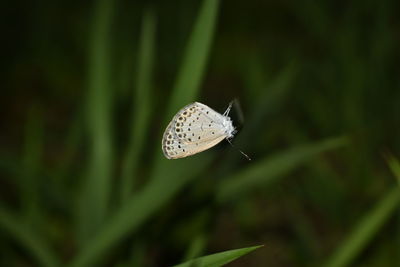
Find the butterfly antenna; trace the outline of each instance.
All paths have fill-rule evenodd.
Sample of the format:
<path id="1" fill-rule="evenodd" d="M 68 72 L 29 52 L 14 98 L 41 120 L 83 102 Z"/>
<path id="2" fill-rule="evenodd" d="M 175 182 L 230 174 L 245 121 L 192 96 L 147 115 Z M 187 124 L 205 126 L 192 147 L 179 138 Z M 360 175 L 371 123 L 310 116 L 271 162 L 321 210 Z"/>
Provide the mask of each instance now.
<path id="1" fill-rule="evenodd" d="M 232 107 L 233 103 L 233 102 L 232 100 L 229 104 L 228 108 L 226 110 L 223 114 L 223 116 L 227 116 L 229 113 Z"/>
<path id="2" fill-rule="evenodd" d="M 226 139 L 230 144 L 230 145 L 239 151 L 242 155 L 246 157 L 247 160 L 251 161 L 251 158 L 246 154 L 242 151 L 234 146 L 228 138 Z"/>

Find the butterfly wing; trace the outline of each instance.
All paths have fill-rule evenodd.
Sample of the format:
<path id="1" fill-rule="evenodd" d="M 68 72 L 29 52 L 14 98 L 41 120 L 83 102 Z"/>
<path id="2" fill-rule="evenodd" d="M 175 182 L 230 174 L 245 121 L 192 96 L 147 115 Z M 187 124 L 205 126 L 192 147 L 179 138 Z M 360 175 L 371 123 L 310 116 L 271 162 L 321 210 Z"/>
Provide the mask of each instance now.
<path id="1" fill-rule="evenodd" d="M 166 157 L 172 159 L 186 157 L 201 152 L 217 144 L 226 138 L 226 134 L 221 124 L 222 119 L 222 115 L 203 104 L 196 102 L 184 107 L 176 114 L 168 126 L 164 134 L 162 145 L 163 152 Z"/>

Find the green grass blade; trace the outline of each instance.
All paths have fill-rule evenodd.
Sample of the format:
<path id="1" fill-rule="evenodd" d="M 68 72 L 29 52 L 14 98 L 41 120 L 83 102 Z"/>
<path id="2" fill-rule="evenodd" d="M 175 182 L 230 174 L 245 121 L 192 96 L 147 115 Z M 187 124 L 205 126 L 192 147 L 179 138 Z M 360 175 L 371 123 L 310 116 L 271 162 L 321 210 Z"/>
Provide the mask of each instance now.
<path id="1" fill-rule="evenodd" d="M 293 84 L 297 76 L 298 70 L 297 64 L 294 62 L 285 67 L 276 77 L 276 78 L 269 83 L 263 93 L 261 93 L 256 103 L 255 103 L 248 120 L 246 120 L 243 130 L 238 137 L 240 144 L 242 144 L 251 138 L 251 135 L 255 133 L 264 122 L 266 118 L 271 116 L 277 112 L 284 102 L 293 86 Z"/>
<path id="2" fill-rule="evenodd" d="M 219 3 L 219 0 L 204 0 L 200 11 L 191 34 L 183 56 L 183 60 L 172 93 L 166 116 L 166 120 L 168 120 L 176 113 L 178 109 L 194 101 L 198 95 L 200 85 L 205 72 L 206 65 L 216 26 L 216 21 Z"/>
<path id="3" fill-rule="evenodd" d="M 131 192 L 134 185 L 134 177 L 136 169 L 139 163 L 139 157 L 145 143 L 145 139 L 149 126 L 151 111 L 151 92 L 150 94 L 154 54 L 156 23 L 153 12 L 149 10 L 145 13 L 143 18 L 139 49 L 138 54 L 138 65 L 136 89 L 134 96 L 131 118 L 131 140 L 129 141 L 128 150 L 123 163 L 121 183 L 121 197 L 122 201 L 127 200 Z"/>
<path id="4" fill-rule="evenodd" d="M 253 164 L 249 167 L 230 177 L 223 180 L 218 187 L 217 198 L 222 202 L 227 201 L 233 198 L 237 198 L 241 194 L 243 194 L 258 186 L 267 184 L 283 176 L 313 157 L 325 151 L 340 147 L 346 143 L 346 138 L 341 137 L 322 141 L 289 149 L 289 150 L 270 157 L 267 157 Z"/>
<path id="5" fill-rule="evenodd" d="M 89 48 L 89 60 L 87 108 L 87 124 L 90 143 L 89 165 L 78 205 L 78 227 L 79 235 L 78 239 L 82 242 L 90 238 L 104 220 L 110 195 L 111 183 L 112 156 L 111 129 L 111 85 L 110 44 L 111 40 L 110 35 L 113 10 L 113 1 L 109 0 L 102 0 L 97 2 Z"/>
<path id="6" fill-rule="evenodd" d="M 393 188 L 392 190 L 385 194 L 372 210 L 367 213 L 364 218 L 360 220 L 360 222 L 353 230 L 345 241 L 341 244 L 328 262 L 322 266 L 334 267 L 349 266 L 352 262 L 369 243 L 372 239 L 379 231 L 390 217 L 396 210 L 400 202 L 400 192 L 399 188 Z"/>
<path id="7" fill-rule="evenodd" d="M 118 242 L 129 234 L 134 232 L 161 207 L 164 205 L 192 179 L 210 163 L 212 156 L 199 155 L 193 158 L 184 159 L 179 161 L 166 160 L 161 153 L 161 149 L 157 149 L 157 154 L 154 169 L 149 183 L 145 186 L 143 190 L 130 197 L 128 201 L 121 207 L 104 227 L 101 232 L 90 241 L 71 263 L 71 266 L 85 266 L 100 260 L 104 253 Z M 178 78 L 169 105 L 170 114 L 175 113 L 177 109 L 194 100 L 199 90 L 199 86 L 204 70 L 209 48 L 214 30 L 217 11 L 219 1 L 211 0 L 205 0 L 199 14 L 189 41 Z M 170 116 L 165 117 L 170 119 Z"/>
<path id="8" fill-rule="evenodd" d="M 169 102 L 165 118 L 166 124 L 178 110 L 189 103 L 194 101 L 198 94 L 200 86 L 205 70 L 206 64 L 215 30 L 219 3 L 219 0 L 204 0 L 198 15 L 186 47 L 183 59 Z M 165 166 L 170 166 L 166 162 L 160 148 L 156 148 L 156 154 L 154 168 L 151 179 L 163 181 L 165 173 L 171 173 L 170 176 L 175 177 L 171 174 L 178 168 L 171 169 Z M 189 164 L 182 165 L 178 164 L 189 173 L 192 166 Z M 172 179 L 170 182 L 173 183 Z"/>
<path id="9" fill-rule="evenodd" d="M 256 246 L 238 249 L 232 250 L 227 251 L 218 253 L 197 258 L 178 265 L 173 266 L 175 267 L 217 267 L 222 266 L 234 260 L 255 250 L 261 247 L 262 247 L 262 245 L 260 246 Z"/>
<path id="10" fill-rule="evenodd" d="M 387 161 L 389 166 L 391 170 L 395 176 L 400 186 L 400 164 L 398 160 L 394 157 L 389 155 Z"/>
<path id="11" fill-rule="evenodd" d="M 182 61 L 169 102 L 165 119 L 168 122 L 178 110 L 189 103 L 194 101 L 199 92 L 200 86 L 205 70 L 206 64 L 215 30 L 219 4 L 219 0 L 204 0 L 189 38 Z M 159 188 L 165 187 L 166 177 L 168 177 L 168 184 L 178 188 L 172 193 L 168 193 L 170 198 L 183 187 L 181 175 L 187 180 L 194 177 L 212 161 L 215 155 L 211 153 L 195 156 L 197 157 L 176 161 L 166 160 L 161 152 L 161 148 L 157 148 L 153 171 L 151 175 L 152 184 L 155 188 Z"/>
<path id="12" fill-rule="evenodd" d="M 39 225 L 41 205 L 40 206 L 39 187 L 40 182 L 38 173 L 40 168 L 43 151 L 43 135 L 44 133 L 42 117 L 42 113 L 37 107 L 33 107 L 28 114 L 28 119 L 26 124 L 25 139 L 25 143 L 23 163 L 22 179 L 20 180 L 21 196 L 21 201 L 23 212 L 25 216 L 25 220 L 33 227 Z"/>
<path id="13" fill-rule="evenodd" d="M 185 253 L 184 260 L 184 261 L 188 261 L 197 257 L 200 256 L 205 249 L 207 245 L 207 240 L 206 234 L 202 233 L 196 235 L 188 247 Z"/>
<path id="14" fill-rule="evenodd" d="M 163 160 L 163 170 L 167 169 L 171 170 L 163 174 L 163 179 L 154 179 L 147 184 L 142 191 L 138 192 L 130 197 L 128 201 L 122 206 L 103 228 L 101 232 L 90 241 L 72 262 L 70 266 L 79 267 L 87 266 L 99 261 L 104 254 L 124 238 L 138 230 L 140 226 L 158 211 L 162 206 L 167 204 L 169 200 L 203 170 L 209 165 L 212 157 L 200 156 L 193 158 L 183 159 L 179 161 Z M 186 173 L 185 165 L 192 166 L 189 173 Z"/>
<path id="15" fill-rule="evenodd" d="M 38 236 L 33 233 L 27 225 L 23 224 L 23 220 L 15 218 L 12 214 L 2 207 L 0 205 L 0 226 L 4 231 L 6 233 L 14 239 L 32 255 L 37 261 L 39 266 L 44 266 L 49 267 L 60 266 L 59 261 L 49 248 Z"/>
<path id="16" fill-rule="evenodd" d="M 252 109 L 249 113 L 248 119 L 245 119 L 243 128 L 234 140 L 234 144 L 246 151 L 251 151 L 246 148 L 251 148 L 251 143 L 248 142 L 252 137 L 266 121 L 274 114 L 277 112 L 282 105 L 288 94 L 296 77 L 298 70 L 296 63 L 291 63 L 282 70 L 266 87 L 263 93 L 258 97 L 257 102 L 252 105 Z M 236 165 L 233 163 L 242 158 L 235 153 L 229 153 L 226 157 L 220 168 L 216 176 L 226 175 L 230 169 Z M 258 70 L 257 72 L 264 73 L 257 64 L 257 67 L 253 67 L 252 70 Z"/>

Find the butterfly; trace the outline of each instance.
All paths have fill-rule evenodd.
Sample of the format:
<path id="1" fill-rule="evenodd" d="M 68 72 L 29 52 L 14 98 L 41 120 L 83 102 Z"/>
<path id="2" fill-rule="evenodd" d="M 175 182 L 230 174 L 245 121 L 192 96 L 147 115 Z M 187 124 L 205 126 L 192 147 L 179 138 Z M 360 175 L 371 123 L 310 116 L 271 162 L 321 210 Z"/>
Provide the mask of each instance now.
<path id="1" fill-rule="evenodd" d="M 225 139 L 229 141 L 231 140 L 236 132 L 231 119 L 228 115 L 232 106 L 232 102 L 223 114 L 217 112 L 206 105 L 198 102 L 194 102 L 183 107 L 173 118 L 165 130 L 162 140 L 162 150 L 166 158 L 171 159 L 175 159 L 187 157 L 211 148 L 220 142 Z"/>

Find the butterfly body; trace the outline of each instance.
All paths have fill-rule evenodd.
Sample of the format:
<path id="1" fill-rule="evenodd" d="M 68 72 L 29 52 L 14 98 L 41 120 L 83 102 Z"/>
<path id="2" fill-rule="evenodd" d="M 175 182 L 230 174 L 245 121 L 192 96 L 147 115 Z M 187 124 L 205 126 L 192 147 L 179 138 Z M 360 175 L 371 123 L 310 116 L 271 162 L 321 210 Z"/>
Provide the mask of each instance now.
<path id="1" fill-rule="evenodd" d="M 165 130 L 162 141 L 162 149 L 166 158 L 171 159 L 183 158 L 203 151 L 214 146 L 223 140 L 233 138 L 235 131 L 232 121 L 228 115 L 231 106 L 222 114 L 199 102 L 194 102 L 181 109 L 173 118 Z"/>

